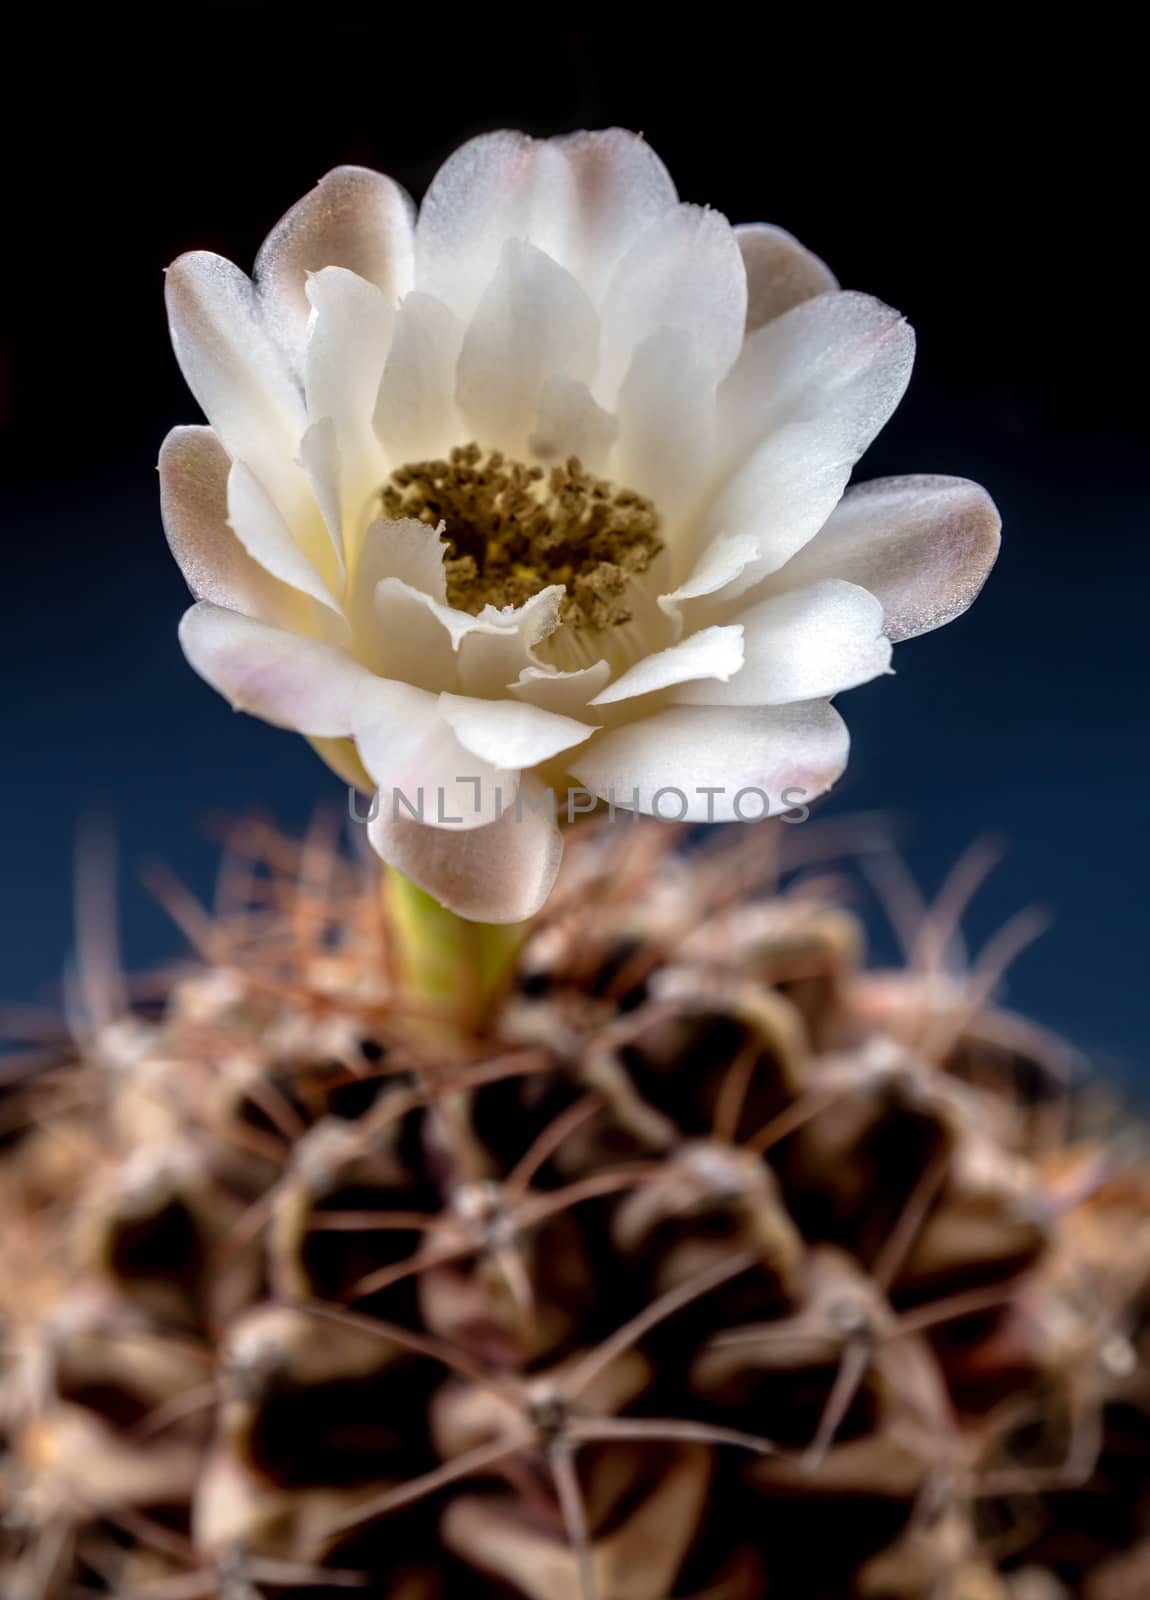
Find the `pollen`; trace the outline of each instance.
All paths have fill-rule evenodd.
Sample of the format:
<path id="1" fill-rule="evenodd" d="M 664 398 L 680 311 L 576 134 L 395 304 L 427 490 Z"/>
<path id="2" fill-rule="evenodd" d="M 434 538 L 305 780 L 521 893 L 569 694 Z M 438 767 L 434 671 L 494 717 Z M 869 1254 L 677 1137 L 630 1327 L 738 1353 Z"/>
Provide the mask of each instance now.
<path id="1" fill-rule="evenodd" d="M 474 443 L 452 449 L 449 458 L 411 463 L 396 470 L 381 491 L 383 511 L 388 518 L 416 518 L 436 527 L 443 523 L 449 547 L 445 563 L 448 602 L 456 608 L 476 615 L 488 604 L 501 608 L 520 605 L 550 585 L 561 584 L 567 591 L 559 615 L 572 628 L 601 630 L 630 620 L 632 580 L 645 572 L 662 548 L 657 510 L 648 498 L 587 473 L 576 456 L 550 468 L 520 463 L 496 451 L 485 453 Z"/>

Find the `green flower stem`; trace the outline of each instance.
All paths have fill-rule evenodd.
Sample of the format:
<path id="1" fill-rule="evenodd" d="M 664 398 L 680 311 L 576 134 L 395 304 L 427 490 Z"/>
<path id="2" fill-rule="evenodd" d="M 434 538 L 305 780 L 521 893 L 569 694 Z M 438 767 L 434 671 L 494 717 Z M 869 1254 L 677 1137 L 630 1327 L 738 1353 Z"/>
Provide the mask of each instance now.
<path id="1" fill-rule="evenodd" d="M 449 1016 L 467 1031 L 483 1031 L 511 982 L 530 923 L 501 925 L 465 921 L 394 869 L 385 872 L 383 890 L 385 907 L 395 940 L 401 982 L 409 997 Z"/>

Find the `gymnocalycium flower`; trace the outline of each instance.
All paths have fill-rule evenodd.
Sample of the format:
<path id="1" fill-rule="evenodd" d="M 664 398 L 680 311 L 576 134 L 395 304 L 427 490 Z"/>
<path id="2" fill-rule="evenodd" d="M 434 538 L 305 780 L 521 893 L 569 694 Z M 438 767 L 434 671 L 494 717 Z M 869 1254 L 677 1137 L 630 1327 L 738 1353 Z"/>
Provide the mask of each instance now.
<path id="1" fill-rule="evenodd" d="M 954 477 L 893 478 L 846 489 L 853 465 L 897 406 L 912 370 L 913 332 L 897 312 L 865 294 L 840 290 L 827 267 L 779 227 L 731 225 L 715 211 L 681 203 L 667 170 L 643 139 L 616 129 L 539 142 L 509 131 L 469 141 L 437 172 L 419 212 L 390 178 L 351 166 L 332 171 L 272 229 L 250 278 L 224 258 L 198 251 L 178 258 L 166 277 L 172 338 L 183 373 L 212 426 L 175 428 L 161 450 L 163 512 L 170 544 L 196 598 L 180 629 L 190 664 L 237 707 L 308 736 L 338 773 L 381 796 L 370 834 L 378 853 L 459 915 L 493 922 L 524 919 L 544 902 L 559 864 L 562 837 L 544 797 L 576 784 L 620 806 L 708 820 L 757 809 L 776 812 L 828 789 L 846 765 L 848 733 L 830 697 L 887 671 L 892 643 L 949 622 L 975 598 L 997 554 L 999 517 L 983 489 Z"/>

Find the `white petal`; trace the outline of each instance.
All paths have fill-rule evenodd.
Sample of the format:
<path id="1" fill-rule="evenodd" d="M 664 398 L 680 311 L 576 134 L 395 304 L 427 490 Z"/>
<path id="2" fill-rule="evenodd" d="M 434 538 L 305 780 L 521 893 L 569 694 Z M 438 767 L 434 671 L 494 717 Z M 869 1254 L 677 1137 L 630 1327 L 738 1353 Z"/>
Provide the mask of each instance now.
<path id="1" fill-rule="evenodd" d="M 793 423 L 771 434 L 708 509 L 706 524 L 720 533 L 722 558 L 718 563 L 704 545 L 700 559 L 707 574 L 702 586 L 714 602 L 730 602 L 784 564 L 826 521 L 841 497 L 852 470 L 854 455 L 835 431 L 819 420 Z M 720 567 L 736 571 L 720 589 L 713 582 Z M 687 593 L 700 590 L 700 581 L 694 570 L 681 588 Z"/>
<path id="2" fill-rule="evenodd" d="M 575 176 L 558 144 L 536 141 L 523 134 L 503 131 L 482 135 L 459 147 L 438 170 L 420 207 L 416 230 L 416 285 L 445 302 L 463 322 L 468 322 L 495 272 L 506 242 L 513 238 L 529 241 L 561 261 L 574 212 Z"/>
<path id="3" fill-rule="evenodd" d="M 562 837 L 540 787 L 529 779 L 496 823 L 465 831 L 421 824 L 401 815 L 398 821 L 384 805 L 367 829 L 371 843 L 381 857 L 455 913 L 467 919 L 495 923 L 518 923 L 536 914 L 545 903 L 554 885 L 562 855 Z"/>
<path id="4" fill-rule="evenodd" d="M 414 460 L 437 458 L 462 439 L 462 429 L 454 399 L 456 366 L 464 327 L 444 303 L 423 292 L 413 292 L 405 298 L 398 313 L 374 419 L 374 429 L 392 467 Z"/>
<path id="5" fill-rule="evenodd" d="M 677 204 L 676 188 L 665 166 L 644 139 L 626 130 L 614 128 L 573 134 L 556 141 L 574 174 L 576 219 L 565 241 L 564 264 L 577 276 L 594 303 L 599 304 L 614 268 L 627 248 L 644 230 Z"/>
<path id="6" fill-rule="evenodd" d="M 889 637 L 896 642 L 935 629 L 961 614 L 977 596 L 995 560 L 999 546 L 1000 515 L 986 491 L 968 480 L 939 476 L 879 479 L 850 489 L 821 531 L 769 581 L 771 588 L 788 589 L 828 576 L 839 576 L 866 587 L 883 603 Z"/>
<path id="7" fill-rule="evenodd" d="M 332 417 L 322 417 L 308 427 L 301 439 L 299 457 L 328 534 L 339 580 L 342 585 L 346 572 L 342 532 L 341 481 L 340 452 Z"/>
<path id="8" fill-rule="evenodd" d="M 689 509 L 690 497 L 701 488 L 703 473 L 712 455 L 716 420 L 715 387 L 698 361 L 691 336 L 679 329 L 667 329 L 653 335 L 638 347 L 618 397 L 620 435 L 615 458 L 615 471 L 620 482 L 651 497 L 663 511 L 684 515 Z"/>
<path id="9" fill-rule="evenodd" d="M 366 532 L 357 570 L 357 585 L 372 593 L 379 579 L 391 577 L 401 579 L 441 603 L 446 601 L 446 578 L 443 564 L 446 546 L 438 532 L 427 523 L 411 518 L 392 520 L 380 518 L 370 524 Z"/>
<path id="10" fill-rule="evenodd" d="M 454 690 L 460 686 L 458 662 L 451 637 L 440 615 L 442 609 L 424 592 L 397 578 L 385 578 L 375 586 L 370 623 L 356 628 L 356 652 L 381 676 L 403 680 L 429 691 Z"/>
<path id="11" fill-rule="evenodd" d="M 184 377 L 230 456 L 249 462 L 289 522 L 308 498 L 306 481 L 294 460 L 306 422 L 304 404 L 284 356 L 264 327 L 252 283 L 234 264 L 205 251 L 182 255 L 167 271 L 165 291 L 173 346 Z"/>
<path id="12" fill-rule="evenodd" d="M 178 637 L 191 666 L 238 710 L 248 711 L 275 725 L 318 737 L 337 737 L 352 733 L 355 694 L 370 674 L 346 652 L 333 645 L 285 631 L 205 602 L 198 602 L 182 618 Z"/>
<path id="13" fill-rule="evenodd" d="M 521 606 L 500 609 L 487 605 L 476 618 L 461 612 L 451 612 L 451 625 L 459 660 L 461 686 L 467 694 L 486 698 L 501 698 L 523 670 L 534 662 L 533 649 L 557 627 L 559 609 L 565 592 L 562 586 L 553 585 L 533 596 Z"/>
<path id="14" fill-rule="evenodd" d="M 516 700 L 483 700 L 443 693 L 440 698 L 441 714 L 467 750 L 492 766 L 503 771 L 537 766 L 585 741 L 595 730 L 593 726 Z"/>
<path id="15" fill-rule="evenodd" d="M 595 697 L 591 704 L 596 707 L 611 704 L 700 679 L 708 680 L 705 688 L 713 690 L 739 672 L 744 659 L 742 626 L 736 625 L 706 628 L 680 643 L 640 660 Z"/>
<path id="16" fill-rule="evenodd" d="M 700 366 L 709 381 L 717 382 L 733 364 L 742 344 L 746 311 L 746 279 L 740 251 L 729 223 L 716 212 L 683 205 L 660 216 L 630 247 L 615 270 L 603 304 L 601 370 L 595 386 L 599 400 L 609 407 L 639 345 L 653 334 L 675 327 L 691 335 Z"/>
<path id="17" fill-rule="evenodd" d="M 433 528 L 414 519 L 378 519 L 368 527 L 355 569 L 349 609 L 358 655 L 381 675 L 408 679 L 434 690 L 458 685 L 453 640 L 436 610 L 445 600 L 446 586 L 443 566 L 444 544 Z M 380 591 L 385 580 L 390 581 L 390 588 Z M 444 664 L 443 650 L 450 659 Z"/>
<path id="18" fill-rule="evenodd" d="M 228 520 L 237 537 L 249 555 L 274 577 L 342 616 L 339 604 L 321 575 L 298 547 L 274 504 L 254 474 L 245 463 L 238 461 L 232 466 L 227 485 Z"/>
<path id="19" fill-rule="evenodd" d="M 735 232 L 747 271 L 748 298 L 746 330 L 749 334 L 791 308 L 817 295 L 833 291 L 839 287 L 836 279 L 824 262 L 803 246 L 787 230 L 768 224 L 736 225 Z"/>
<path id="20" fill-rule="evenodd" d="M 586 712 L 593 699 L 609 680 L 612 669 L 606 660 L 600 660 L 587 667 L 572 671 L 561 671 L 553 667 L 531 666 L 524 668 L 517 680 L 510 685 L 510 692 L 518 699 L 564 715 L 579 716 Z"/>
<path id="21" fill-rule="evenodd" d="M 592 396 L 588 384 L 562 376 L 550 376 L 544 383 L 533 428 L 527 440 L 529 453 L 540 462 L 564 462 L 572 456 L 577 457 L 585 470 L 594 473 L 602 472 L 620 429 L 616 418 L 599 406 Z"/>
<path id="22" fill-rule="evenodd" d="M 675 706 L 646 719 L 601 733 L 571 765 L 575 776 L 592 792 L 619 805 L 675 820 L 708 821 L 753 820 L 763 809 L 774 815 L 827 790 L 845 767 L 849 745 L 846 729 L 835 709 L 823 700 L 784 706 L 752 709 Z M 767 795 L 766 803 L 751 790 Z"/>
<path id="23" fill-rule="evenodd" d="M 659 605 L 667 615 L 681 621 L 681 614 L 688 602 L 713 595 L 733 584 L 757 558 L 759 544 L 751 533 L 738 534 L 721 534 L 707 542 L 689 575 L 676 590 L 659 598 Z"/>
<path id="24" fill-rule="evenodd" d="M 720 388 L 718 438 L 725 468 L 736 466 L 773 431 L 796 421 L 821 420 L 837 448 L 857 459 L 889 419 L 906 389 L 914 359 L 914 332 L 901 314 L 870 296 L 847 291 L 817 296 L 776 318 L 748 338 L 735 367 Z"/>
<path id="25" fill-rule="evenodd" d="M 326 174 L 313 189 L 292 207 L 268 235 L 256 259 L 255 278 L 270 330 L 302 368 L 310 308 L 306 292 L 307 275 L 328 266 L 344 267 L 379 288 L 392 303 L 398 301 L 411 287 L 413 271 L 413 206 L 407 194 L 387 176 L 362 168 L 344 165 Z"/>
<path id="26" fill-rule="evenodd" d="M 404 682 L 368 678 L 352 709 L 357 749 L 366 769 L 380 789 L 380 815 L 391 820 L 414 811 L 430 824 L 454 830 L 475 829 L 495 821 L 515 798 L 518 773 L 501 771 L 465 749 L 442 714 L 438 696 Z"/>
<path id="27" fill-rule="evenodd" d="M 575 278 L 533 245 L 513 239 L 506 242 L 494 276 L 466 332 L 458 364 L 456 399 L 471 434 L 485 444 L 521 454 L 535 418 L 546 378 L 558 375 L 584 383 L 595 373 L 598 339 L 597 315 Z"/>
<path id="28" fill-rule="evenodd" d="M 251 559 L 228 524 L 227 485 L 231 461 L 210 427 L 177 427 L 168 434 L 160 451 L 159 465 L 162 515 L 169 546 L 195 598 L 279 624 L 285 622 L 293 600 L 262 566 Z"/>
<path id="29" fill-rule="evenodd" d="M 742 706 L 767 705 L 827 697 L 867 681 L 888 670 L 892 646 L 883 633 L 883 608 L 865 588 L 831 579 L 762 601 L 738 615 L 744 629 L 744 664 L 728 682 L 703 681 L 687 684 L 672 697 L 681 704 Z"/>
<path id="30" fill-rule="evenodd" d="M 492 275 L 504 242 L 510 237 L 529 240 L 573 272 L 598 304 L 616 264 L 633 240 L 677 201 L 674 186 L 663 164 L 641 138 L 618 128 L 540 142 L 515 132 L 497 132 L 474 139 L 453 154 L 435 176 L 420 211 L 417 229 L 417 272 L 419 285 L 440 296 L 464 318 L 469 317 Z"/>
<path id="31" fill-rule="evenodd" d="M 342 268 L 329 266 L 308 280 L 307 292 L 314 310 L 305 357 L 305 386 L 309 418 L 332 418 L 339 450 L 344 550 L 348 554 L 361 533 L 366 504 L 385 476 L 384 460 L 372 425 L 396 315 L 380 289 Z"/>

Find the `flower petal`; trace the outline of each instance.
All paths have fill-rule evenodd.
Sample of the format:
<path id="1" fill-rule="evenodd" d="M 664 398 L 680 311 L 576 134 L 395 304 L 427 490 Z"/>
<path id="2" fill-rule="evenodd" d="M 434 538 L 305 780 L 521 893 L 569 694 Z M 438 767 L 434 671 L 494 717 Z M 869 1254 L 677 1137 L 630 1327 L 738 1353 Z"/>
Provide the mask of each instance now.
<path id="1" fill-rule="evenodd" d="M 664 329 L 644 341 L 636 351 L 618 397 L 619 437 L 614 463 L 618 481 L 655 499 L 660 507 L 684 514 L 712 455 L 716 420 L 715 387 L 697 358 L 692 337 L 681 329 Z"/>
<path id="2" fill-rule="evenodd" d="M 345 268 L 378 287 L 393 304 L 409 291 L 413 276 L 413 207 L 409 196 L 387 176 L 360 167 L 342 166 L 327 173 L 316 186 L 290 209 L 268 235 L 257 256 L 254 275 L 269 329 L 302 369 L 310 309 L 306 289 L 308 275 L 330 265 Z"/>
<path id="3" fill-rule="evenodd" d="M 401 815 L 397 818 L 381 804 L 377 818 L 368 825 L 368 836 L 375 850 L 387 862 L 458 915 L 471 920 L 495 923 L 512 923 L 526 920 L 542 909 L 554 885 L 562 855 L 562 838 L 542 788 L 532 780 L 526 780 L 498 821 L 466 831 L 426 825 Z"/>
<path id="4" fill-rule="evenodd" d="M 677 204 L 677 192 L 667 168 L 643 138 L 625 130 L 614 128 L 572 134 L 556 141 L 574 175 L 576 220 L 570 231 L 561 260 L 577 276 L 595 305 L 600 302 L 614 268 L 627 248 L 644 230 Z"/>
<path id="5" fill-rule="evenodd" d="M 441 603 L 446 602 L 446 578 L 443 564 L 446 546 L 438 532 L 426 522 L 409 518 L 394 520 L 379 517 L 367 529 L 356 575 L 357 586 L 371 593 L 381 578 L 399 578 Z"/>
<path id="6" fill-rule="evenodd" d="M 611 669 L 607 660 L 600 660 L 587 667 L 572 671 L 562 671 L 550 666 L 531 666 L 524 668 L 516 681 L 510 684 L 510 691 L 516 698 L 550 711 L 570 716 L 579 716 L 586 712 L 594 697 L 610 678 Z"/>
<path id="7" fill-rule="evenodd" d="M 735 233 L 747 272 L 748 298 L 746 329 L 748 335 L 789 309 L 815 296 L 838 289 L 837 280 L 823 261 L 803 246 L 788 231 L 773 225 L 760 223 L 736 226 Z"/>
<path id="8" fill-rule="evenodd" d="M 372 426 L 396 314 L 379 289 L 345 269 L 330 266 L 309 278 L 307 292 L 314 311 L 305 358 L 305 389 L 310 419 L 332 418 L 339 453 L 344 554 L 348 557 L 362 533 L 367 501 L 384 479 L 384 459 Z"/>
<path id="9" fill-rule="evenodd" d="M 602 472 L 619 430 L 618 420 L 596 403 L 587 384 L 561 375 L 551 375 L 543 384 L 533 428 L 527 442 L 530 455 L 542 463 L 565 462 L 570 456 L 576 456 L 585 470 L 594 473 Z"/>
<path id="10" fill-rule="evenodd" d="M 293 600 L 267 571 L 249 556 L 228 524 L 227 487 L 231 461 L 211 428 L 200 426 L 175 427 L 165 439 L 160 451 L 159 466 L 162 516 L 169 546 L 194 597 L 277 624 L 286 622 Z"/>
<path id="11" fill-rule="evenodd" d="M 372 676 L 344 650 L 328 643 L 294 634 L 201 600 L 185 614 L 179 628 L 180 641 L 189 662 L 202 677 L 228 699 L 234 709 L 249 712 L 277 726 L 318 737 L 339 737 L 353 732 L 353 702 L 363 682 Z"/>
<path id="12" fill-rule="evenodd" d="M 459 688 L 459 666 L 452 639 L 440 615 L 441 608 L 427 594 L 397 577 L 382 579 L 374 588 L 369 621 L 356 628 L 356 653 L 383 677 L 400 679 L 434 693 Z"/>
<path id="13" fill-rule="evenodd" d="M 821 531 L 768 581 L 772 589 L 790 589 L 833 574 L 868 588 L 884 606 L 887 634 L 895 642 L 933 630 L 960 615 L 977 596 L 998 554 L 1001 520 L 991 497 L 978 485 L 965 479 L 940 476 L 910 476 L 876 480 L 850 489 Z"/>
<path id="14" fill-rule="evenodd" d="M 245 275 L 226 259 L 203 251 L 181 255 L 167 271 L 165 290 L 173 347 L 185 379 L 230 456 L 248 461 L 288 520 L 309 497 L 305 476 L 294 461 L 306 422 L 304 405 L 284 355 L 264 327 L 253 285 Z"/>
<path id="15" fill-rule="evenodd" d="M 457 401 L 471 434 L 485 444 L 521 454 L 537 412 L 546 378 L 558 375 L 586 383 L 595 371 L 599 329 L 594 309 L 574 278 L 535 246 L 513 238 L 506 242 L 493 278 L 464 337 L 457 373 Z"/>
<path id="16" fill-rule="evenodd" d="M 307 428 L 300 441 L 299 458 L 327 531 L 340 588 L 347 577 L 343 550 L 340 452 L 332 417 L 322 417 Z"/>
<path id="17" fill-rule="evenodd" d="M 380 790 L 380 815 L 389 818 L 415 814 L 432 825 L 457 831 L 482 827 L 496 820 L 514 799 L 519 774 L 501 771 L 465 748 L 441 712 L 439 697 L 408 683 L 369 677 L 362 685 L 352 710 L 358 755 Z"/>
<path id="18" fill-rule="evenodd" d="M 573 214 L 575 181 L 571 167 L 556 142 L 534 140 L 520 132 L 502 131 L 481 135 L 458 148 L 437 171 L 420 207 L 416 229 L 416 285 L 442 300 L 463 321 L 468 322 L 496 271 L 505 243 L 512 238 L 528 241 L 560 261 Z"/>
<path id="19" fill-rule="evenodd" d="M 738 624 L 721 627 L 715 626 L 704 629 L 679 643 L 640 660 L 595 697 L 590 704 L 597 707 L 612 704 L 699 679 L 707 680 L 706 688 L 716 690 L 743 667 L 743 628 Z"/>
<path id="20" fill-rule="evenodd" d="M 767 599 L 738 614 L 744 629 L 743 667 L 726 682 L 704 681 L 687 683 L 672 696 L 680 704 L 745 706 L 768 705 L 827 697 L 872 679 L 889 669 L 891 646 L 883 631 L 883 606 L 866 589 L 840 580 L 828 580 Z"/>
<path id="21" fill-rule="evenodd" d="M 439 169 L 422 204 L 416 228 L 418 285 L 443 298 L 464 320 L 470 316 L 491 277 L 503 246 L 508 238 L 528 240 L 573 272 L 597 305 L 617 263 L 634 239 L 677 202 L 676 190 L 666 168 L 642 138 L 616 127 L 540 142 L 520 133 L 504 131 L 483 135 L 462 146 Z"/>
<path id="22" fill-rule="evenodd" d="M 844 769 L 850 744 L 844 723 L 830 704 L 818 700 L 783 706 L 747 708 L 674 706 L 648 718 L 601 733 L 571 765 L 575 776 L 595 794 L 618 805 L 675 820 L 707 821 L 754 820 L 761 813 L 776 814 L 826 791 Z M 754 791 L 767 795 L 765 803 Z"/>
<path id="23" fill-rule="evenodd" d="M 596 730 L 592 725 L 515 700 L 485 700 L 442 693 L 439 703 L 441 714 L 466 750 L 501 771 L 534 767 L 583 742 Z"/>
<path id="24" fill-rule="evenodd" d="M 727 606 L 792 557 L 823 525 L 842 496 L 855 459 L 836 431 L 821 421 L 795 422 L 771 434 L 708 509 L 706 523 L 719 534 L 720 547 L 718 557 L 704 543 L 699 560 L 676 595 L 676 604 L 692 594 L 707 593 L 708 602 L 696 608 L 701 616 L 728 618 L 715 608 Z"/>
<path id="25" fill-rule="evenodd" d="M 479 697 L 501 697 L 526 666 L 534 663 L 533 648 L 556 629 L 564 588 L 559 585 L 552 585 L 533 596 L 521 606 L 501 609 L 488 605 L 475 617 L 459 612 L 450 613 L 455 647 L 458 653 L 461 684 L 465 693 Z"/>
<path id="26" fill-rule="evenodd" d="M 400 305 L 374 416 L 374 429 L 392 467 L 413 460 L 434 458 L 460 442 L 461 426 L 455 406 L 455 373 L 464 327 L 445 304 L 428 294 L 413 290 Z"/>
<path id="27" fill-rule="evenodd" d="M 228 522 L 248 555 L 276 579 L 321 604 L 342 618 L 341 608 L 320 573 L 295 543 L 289 530 L 271 499 L 249 467 L 237 460 L 232 466 L 227 485 Z"/>
<path id="28" fill-rule="evenodd" d="M 639 345 L 661 330 L 676 328 L 690 334 L 701 369 L 709 381 L 718 382 L 733 364 L 742 345 L 746 312 L 746 276 L 738 246 L 729 223 L 718 213 L 693 206 L 681 205 L 663 214 L 635 240 L 616 267 L 603 303 L 601 368 L 595 387 L 598 399 L 609 408 Z"/>
<path id="29" fill-rule="evenodd" d="M 740 465 L 759 442 L 784 425 L 817 419 L 823 423 L 836 448 L 858 459 L 889 418 L 907 388 L 914 358 L 914 332 L 899 312 L 868 295 L 845 291 L 809 299 L 768 323 L 748 338 L 738 361 L 719 391 L 719 435 L 723 472 Z"/>

